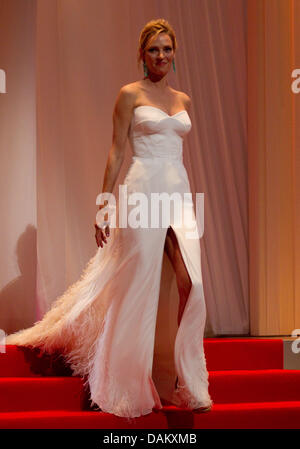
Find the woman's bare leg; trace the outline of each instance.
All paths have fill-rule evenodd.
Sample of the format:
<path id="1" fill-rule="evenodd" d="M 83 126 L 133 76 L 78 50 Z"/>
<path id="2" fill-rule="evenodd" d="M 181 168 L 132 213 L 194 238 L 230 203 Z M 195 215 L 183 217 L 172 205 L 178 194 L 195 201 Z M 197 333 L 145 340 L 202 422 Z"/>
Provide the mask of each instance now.
<path id="1" fill-rule="evenodd" d="M 178 314 L 178 327 L 180 324 L 181 320 L 188 297 L 192 286 L 192 283 L 184 262 L 177 239 L 176 235 L 171 227 L 169 227 L 167 232 L 164 250 L 165 250 L 169 258 L 175 272 L 180 301 L 179 305 Z"/>

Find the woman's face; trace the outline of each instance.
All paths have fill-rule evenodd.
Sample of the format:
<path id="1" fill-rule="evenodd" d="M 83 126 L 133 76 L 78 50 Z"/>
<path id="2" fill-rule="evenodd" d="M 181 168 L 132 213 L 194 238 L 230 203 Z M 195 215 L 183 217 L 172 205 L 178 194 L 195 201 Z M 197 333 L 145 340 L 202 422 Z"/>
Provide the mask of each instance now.
<path id="1" fill-rule="evenodd" d="M 170 70 L 172 61 L 174 56 L 172 41 L 169 35 L 165 33 L 161 33 L 154 39 L 150 40 L 145 50 L 144 59 L 148 69 L 147 71 L 155 74 L 164 76 Z"/>

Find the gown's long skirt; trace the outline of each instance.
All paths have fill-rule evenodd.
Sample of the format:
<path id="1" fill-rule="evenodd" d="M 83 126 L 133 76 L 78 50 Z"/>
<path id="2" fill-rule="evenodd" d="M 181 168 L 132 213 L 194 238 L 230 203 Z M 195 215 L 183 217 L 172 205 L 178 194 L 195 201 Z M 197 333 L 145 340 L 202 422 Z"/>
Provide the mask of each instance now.
<path id="1" fill-rule="evenodd" d="M 153 407 L 162 408 L 161 400 L 152 377 L 153 356 L 162 264 L 167 227 L 149 228 L 122 228 L 118 227 L 110 229 L 110 234 L 103 248 L 99 247 L 87 264 L 79 280 L 69 287 L 52 305 L 51 309 L 33 326 L 10 335 L 6 339 L 7 344 L 38 347 L 49 353 L 59 350 L 72 369 L 74 376 L 78 375 L 86 378 L 89 385 L 91 404 L 98 406 L 102 411 L 125 417 L 136 417 L 152 412 Z M 206 315 L 201 269 L 200 240 L 186 238 L 187 229 L 182 226 L 177 228 L 172 218 L 169 223 L 175 232 L 184 262 L 192 282 L 192 286 L 176 336 L 174 348 L 174 364 L 178 381 L 178 385 L 172 396 L 172 402 L 176 405 L 192 409 L 212 404 L 208 389 L 208 376 L 203 346 L 203 337 Z M 148 178 L 143 177 L 144 186 L 136 185 L 134 175 L 136 170 L 141 173 L 140 161 L 136 158 L 124 182 L 128 187 L 127 193 L 143 189 L 147 194 L 146 182 Z M 159 186 L 160 178 L 152 179 L 159 192 L 164 186 Z M 165 170 L 172 172 L 172 166 L 166 162 Z M 118 224 L 119 215 L 117 202 L 116 216 Z M 132 210 L 134 206 L 128 206 L 128 212 Z"/>

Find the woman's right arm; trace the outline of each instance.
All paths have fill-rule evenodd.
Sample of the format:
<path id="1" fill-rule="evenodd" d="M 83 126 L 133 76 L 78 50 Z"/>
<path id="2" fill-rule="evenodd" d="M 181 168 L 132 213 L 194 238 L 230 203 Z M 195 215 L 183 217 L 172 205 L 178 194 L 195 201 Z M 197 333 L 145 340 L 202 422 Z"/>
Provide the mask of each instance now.
<path id="1" fill-rule="evenodd" d="M 113 113 L 113 126 L 112 145 L 110 149 L 106 165 L 102 190 L 102 193 L 107 192 L 112 193 L 124 159 L 126 143 L 133 110 L 135 102 L 134 92 L 130 85 L 126 85 L 121 88 L 117 97 Z M 96 239 L 98 246 L 103 247 L 103 241 L 107 244 L 105 233 L 97 227 L 95 222 L 96 232 Z M 107 226 L 105 230 L 107 236 L 109 236 L 109 227 Z M 103 208 L 107 203 L 105 200 L 104 204 L 99 206 L 99 209 Z M 107 213 L 105 218 L 107 218 Z"/>
<path id="2" fill-rule="evenodd" d="M 118 95 L 116 101 L 113 113 L 113 126 L 112 145 L 110 149 L 105 171 L 102 192 L 112 192 L 124 159 L 126 142 L 132 114 L 132 110 L 134 106 L 134 94 L 129 86 L 123 86 L 120 90 Z"/>

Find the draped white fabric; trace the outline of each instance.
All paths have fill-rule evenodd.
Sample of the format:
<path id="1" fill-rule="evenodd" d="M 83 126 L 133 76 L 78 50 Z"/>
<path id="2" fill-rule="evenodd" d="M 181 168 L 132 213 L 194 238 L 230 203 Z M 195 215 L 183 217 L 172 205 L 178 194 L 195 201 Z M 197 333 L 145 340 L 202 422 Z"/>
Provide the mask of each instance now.
<path id="1" fill-rule="evenodd" d="M 150 413 L 153 407 L 162 408 L 164 400 L 189 409 L 210 407 L 213 403 L 208 391 L 208 374 L 203 343 L 206 313 L 201 266 L 200 242 L 196 230 L 196 223 L 191 202 L 181 202 L 186 195 L 190 196 L 190 186 L 186 170 L 182 162 L 182 147 L 184 137 L 190 132 L 192 125 L 186 109 L 171 115 L 156 107 L 147 104 L 134 108 L 129 131 L 133 160 L 124 182 L 127 192 L 119 198 L 124 201 L 125 196 L 143 196 L 143 202 L 138 205 L 129 201 L 126 208 L 122 200 L 122 212 L 116 207 L 114 217 L 119 224 L 121 214 L 130 222 L 133 218 L 143 223 L 143 229 L 132 226 L 112 228 L 110 238 L 104 248 L 98 248 L 95 256 L 91 258 L 81 278 L 53 303 L 44 317 L 33 326 L 10 335 L 6 339 L 7 344 L 37 346 L 50 353 L 58 349 L 63 352 L 75 375 L 88 376 L 86 380 L 90 388 L 90 399 L 104 411 L 125 417 L 136 417 Z M 191 282 L 191 287 L 174 342 L 167 331 L 156 333 L 156 318 L 159 300 L 162 259 L 168 225 L 174 230 Z M 152 202 L 154 194 L 173 196 L 176 208 L 170 207 L 169 213 L 162 206 L 163 220 L 157 215 L 152 214 Z M 154 365 L 159 373 L 154 383 L 152 375 L 154 345 L 157 355 Z M 157 227 L 146 227 L 153 218 L 157 219 Z M 169 339 L 170 351 L 163 351 L 165 344 L 159 345 Z M 165 309 L 164 322 L 169 323 L 169 310 Z M 178 375 L 178 384 L 173 388 Z"/>
<path id="2" fill-rule="evenodd" d="M 10 131 L 1 136 L 1 195 L 2 227 L 1 276 L 0 327 L 9 333 L 30 325 L 43 316 L 57 296 L 78 279 L 83 268 L 96 251 L 93 226 L 96 210 L 96 196 L 101 190 L 106 161 L 112 138 L 112 113 L 116 96 L 121 86 L 143 77 L 142 68 L 137 71 L 136 56 L 140 30 L 149 19 L 164 17 L 172 24 L 176 32 L 179 46 L 175 56 L 176 72 L 168 75 L 170 85 L 191 95 L 193 105 L 190 113 L 193 127 L 184 144 L 184 159 L 193 192 L 204 192 L 205 226 L 201 244 L 203 282 L 207 309 L 206 336 L 225 334 L 247 334 L 249 330 L 248 287 L 248 258 L 246 111 L 246 0 L 171 0 L 157 1 L 49 0 L 20 2 L 13 0 L 3 3 L 1 21 L 5 24 L 0 33 L 7 44 L 6 49 L 0 48 L 1 64 L 8 74 L 8 93 L 1 96 L 1 126 Z M 174 280 L 169 277 L 170 266 L 164 255 L 163 282 L 171 284 L 166 304 L 172 307 L 171 294 L 175 296 Z M 130 163 L 131 156 L 128 144 L 125 162 L 116 184 L 116 194 Z"/>

